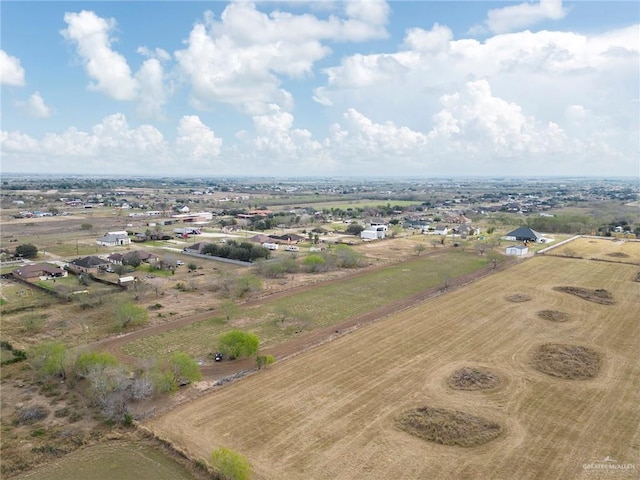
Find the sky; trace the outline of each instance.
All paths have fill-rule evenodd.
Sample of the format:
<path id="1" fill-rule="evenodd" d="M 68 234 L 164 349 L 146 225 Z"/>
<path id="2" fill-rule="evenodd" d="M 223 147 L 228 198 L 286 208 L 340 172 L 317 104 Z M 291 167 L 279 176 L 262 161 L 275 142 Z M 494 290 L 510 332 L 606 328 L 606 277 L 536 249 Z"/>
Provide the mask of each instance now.
<path id="1" fill-rule="evenodd" d="M 0 124 L 1 172 L 10 173 L 157 176 L 390 176 L 401 177 L 482 176 L 640 176 L 640 2 L 543 0 L 519 2 L 455 1 L 194 1 L 29 1 L 3 0 L 0 4 Z"/>

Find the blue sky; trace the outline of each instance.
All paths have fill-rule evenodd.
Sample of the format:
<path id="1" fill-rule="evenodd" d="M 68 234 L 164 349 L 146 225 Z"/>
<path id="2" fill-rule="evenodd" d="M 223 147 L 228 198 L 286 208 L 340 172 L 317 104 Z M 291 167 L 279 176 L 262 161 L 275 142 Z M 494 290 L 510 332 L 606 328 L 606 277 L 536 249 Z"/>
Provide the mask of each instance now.
<path id="1" fill-rule="evenodd" d="M 143 175 L 365 175 L 380 176 L 521 175 L 640 176 L 639 102 L 640 5 L 634 1 L 617 2 L 544 0 L 527 2 L 401 2 L 377 0 L 338 2 L 191 2 L 187 1 L 37 2 L 4 0 L 0 5 L 2 32 L 0 50 L 2 172 Z"/>

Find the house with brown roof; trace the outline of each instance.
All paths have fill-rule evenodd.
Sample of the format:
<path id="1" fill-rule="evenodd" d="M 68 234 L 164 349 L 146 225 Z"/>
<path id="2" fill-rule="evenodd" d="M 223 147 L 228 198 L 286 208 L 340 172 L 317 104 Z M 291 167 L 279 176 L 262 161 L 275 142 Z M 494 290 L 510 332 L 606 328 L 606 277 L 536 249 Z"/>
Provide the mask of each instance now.
<path id="1" fill-rule="evenodd" d="M 71 270 L 77 273 L 97 273 L 99 269 L 106 269 L 110 262 L 99 257 L 95 256 L 86 256 L 88 257 L 79 258 L 69 262 L 68 267 Z"/>
<path id="2" fill-rule="evenodd" d="M 68 275 L 68 272 L 59 267 L 49 264 L 43 263 L 39 264 L 25 265 L 12 271 L 12 276 L 19 279 L 33 282 L 41 280 L 46 280 L 65 277 Z"/>

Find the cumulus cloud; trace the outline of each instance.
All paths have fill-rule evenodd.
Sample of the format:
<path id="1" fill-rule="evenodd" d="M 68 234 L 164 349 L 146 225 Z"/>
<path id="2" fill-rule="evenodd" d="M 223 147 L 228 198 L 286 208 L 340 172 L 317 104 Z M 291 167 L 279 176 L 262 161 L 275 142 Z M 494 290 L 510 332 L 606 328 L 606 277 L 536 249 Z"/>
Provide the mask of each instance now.
<path id="1" fill-rule="evenodd" d="M 67 28 L 60 31 L 61 35 L 76 46 L 77 52 L 83 63 L 87 74 L 92 81 L 89 85 L 89 89 L 98 91 L 116 100 L 125 101 L 138 101 L 136 112 L 143 118 L 162 118 L 162 106 L 166 103 L 167 89 L 164 83 L 164 69 L 161 63 L 172 58 L 167 52 L 159 48 L 152 50 L 146 47 L 138 47 L 137 52 L 148 58 L 143 63 L 139 71 L 134 74 L 129 66 L 125 57 L 112 48 L 114 41 L 113 34 L 116 28 L 116 20 L 101 18 L 93 12 L 84 10 L 78 13 L 66 13 L 64 17 Z"/>
<path id="2" fill-rule="evenodd" d="M 436 23 L 431 30 L 425 30 L 421 28 L 412 28 L 407 31 L 405 36 L 404 43 L 405 48 L 421 52 L 428 52 L 435 53 L 448 51 L 450 43 L 453 39 L 453 35 L 449 27 L 440 25 Z"/>
<path id="3" fill-rule="evenodd" d="M 25 86 L 25 72 L 18 58 L 8 55 L 5 51 L 0 49 L 0 81 L 2 85 L 19 86 Z"/>
<path id="4" fill-rule="evenodd" d="M 116 27 L 115 19 L 105 19 L 98 16 L 93 12 L 84 10 L 78 13 L 66 13 L 63 18 L 68 27 L 60 32 L 64 38 L 75 44 L 79 55 L 84 63 L 87 74 L 95 83 L 90 84 L 90 88 L 101 92 L 117 100 L 132 100 L 136 97 L 139 87 L 124 56 L 111 49 L 113 39 L 110 34 Z"/>
<path id="5" fill-rule="evenodd" d="M 31 95 L 27 101 L 23 102 L 18 102 L 18 105 L 23 108 L 26 113 L 31 117 L 36 118 L 46 118 L 52 115 L 51 109 L 45 103 L 42 97 L 39 92 L 36 92 Z"/>
<path id="6" fill-rule="evenodd" d="M 199 161 L 203 159 L 211 159 L 219 156 L 222 144 L 222 139 L 216 137 L 214 131 L 202 123 L 198 116 L 183 116 L 180 121 L 178 127 L 178 136 L 176 140 L 176 149 L 178 153 L 185 156 L 189 159 Z"/>
<path id="7" fill-rule="evenodd" d="M 567 11 L 562 4 L 562 0 L 540 0 L 539 3 L 533 3 L 527 2 L 495 9 L 489 10 L 488 14 L 483 26 L 475 26 L 471 30 L 479 33 L 486 28 L 493 33 L 505 33 L 532 26 L 544 20 L 560 20 L 566 16 Z"/>
<path id="8" fill-rule="evenodd" d="M 64 172 L 121 173 L 138 172 L 146 167 L 153 171 L 165 161 L 169 153 L 168 145 L 160 131 L 149 125 L 144 125 L 134 128 L 130 127 L 124 115 L 114 114 L 106 117 L 89 131 L 84 131 L 71 127 L 60 133 L 48 133 L 39 140 L 19 132 L 2 132 L 0 139 L 5 163 L 10 165 L 17 171 L 49 171 Z"/>
<path id="9" fill-rule="evenodd" d="M 235 2 L 227 5 L 218 21 L 210 11 L 205 14 L 203 20 L 195 24 L 189 35 L 187 48 L 174 52 L 181 71 L 191 85 L 194 105 L 205 106 L 218 102 L 232 105 L 244 112 L 253 115 L 268 113 L 270 103 L 290 111 L 293 105 L 292 95 L 281 87 L 283 77 L 295 79 L 312 75 L 314 64 L 328 55 L 332 51 L 322 41 L 359 41 L 387 36 L 385 25 L 388 15 L 388 5 L 383 1 L 377 0 L 370 2 L 347 2 L 345 10 L 346 18 L 340 18 L 332 14 L 326 21 L 309 14 L 296 15 L 277 10 L 267 14 L 258 10 L 255 4 L 248 2 Z"/>
<path id="10" fill-rule="evenodd" d="M 566 145 L 566 136 L 557 124 L 537 122 L 533 116 L 525 114 L 520 106 L 512 102 L 508 102 L 493 95 L 489 84 L 485 79 L 467 83 L 462 91 L 441 97 L 443 109 L 435 115 L 435 126 L 429 133 L 430 140 L 443 144 L 447 143 L 449 148 L 484 158 L 495 156 L 510 158 L 526 158 L 530 154 L 546 154 L 561 151 Z"/>
<path id="11" fill-rule="evenodd" d="M 517 103 L 495 96 L 487 79 L 467 82 L 457 91 L 441 95 L 438 101 L 440 108 L 432 117 L 430 125 L 423 130 L 414 129 L 390 121 L 376 122 L 355 109 L 348 109 L 340 122 L 334 123 L 324 145 L 331 153 L 333 160 L 343 168 L 367 173 L 396 174 L 401 171 L 410 174 L 447 174 L 455 164 L 459 173 L 469 172 L 491 174 L 538 174 L 542 172 L 562 174 L 578 171 L 584 174 L 597 173 L 603 157 L 617 166 L 615 174 L 630 175 L 637 169 L 638 138 L 625 138 L 624 131 L 617 128 L 608 118 L 596 115 L 579 105 L 570 105 L 564 113 L 563 126 L 553 121 L 541 121 Z"/>
<path id="12" fill-rule="evenodd" d="M 33 171 L 46 167 L 48 171 L 68 172 L 79 171 L 94 173 L 109 173 L 146 172 L 150 174 L 169 173 L 185 173 L 187 166 L 201 168 L 220 155 L 222 140 L 196 116 L 185 116 L 180 119 L 175 142 L 169 142 L 159 130 L 147 123 L 133 128 L 122 113 L 117 113 L 106 117 L 88 131 L 71 127 L 60 133 L 48 133 L 39 140 L 19 132 L 2 132 L 0 138 L 5 164 L 12 165 L 16 170 Z"/>
<path id="13" fill-rule="evenodd" d="M 152 118 L 159 119 L 163 118 L 162 108 L 167 100 L 167 90 L 164 83 L 164 69 L 159 59 L 155 58 L 151 58 L 143 62 L 139 71 L 135 74 L 135 79 L 140 87 L 140 92 L 138 96 L 138 105 L 136 111 L 141 118 Z"/>

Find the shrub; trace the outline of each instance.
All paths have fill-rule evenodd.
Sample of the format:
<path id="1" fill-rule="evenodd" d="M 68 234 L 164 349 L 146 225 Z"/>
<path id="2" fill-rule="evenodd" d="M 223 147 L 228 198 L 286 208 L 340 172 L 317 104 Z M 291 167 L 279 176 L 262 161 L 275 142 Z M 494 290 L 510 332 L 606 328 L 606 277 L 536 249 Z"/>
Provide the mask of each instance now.
<path id="1" fill-rule="evenodd" d="M 211 461 L 214 468 L 224 480 L 247 480 L 251 478 L 252 474 L 252 468 L 247 459 L 240 454 L 230 449 L 224 447 L 220 447 L 212 452 Z"/>
<path id="2" fill-rule="evenodd" d="M 238 330 L 232 330 L 220 336 L 218 340 L 218 350 L 224 354 L 234 358 L 253 355 L 258 351 L 259 343 L 259 338 L 255 334 Z"/>
<path id="3" fill-rule="evenodd" d="M 49 410 L 45 407 L 41 405 L 36 405 L 26 408 L 20 409 L 16 412 L 18 421 L 21 424 L 29 425 L 34 423 L 45 418 L 49 415 Z"/>
<path id="4" fill-rule="evenodd" d="M 21 318 L 21 323 L 24 331 L 28 333 L 38 333 L 42 331 L 44 327 L 47 315 L 41 314 L 30 314 Z"/>

